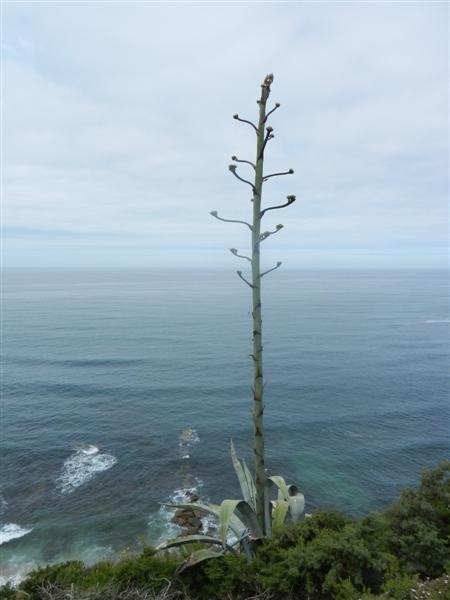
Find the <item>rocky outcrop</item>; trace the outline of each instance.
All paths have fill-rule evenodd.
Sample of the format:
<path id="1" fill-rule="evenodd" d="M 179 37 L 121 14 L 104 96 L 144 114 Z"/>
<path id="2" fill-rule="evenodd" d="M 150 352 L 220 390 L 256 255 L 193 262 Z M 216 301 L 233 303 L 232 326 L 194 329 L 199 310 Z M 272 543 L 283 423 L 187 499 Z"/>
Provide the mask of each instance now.
<path id="1" fill-rule="evenodd" d="M 192 535 L 206 533 L 211 534 L 211 527 L 205 533 L 202 520 L 204 513 L 194 508 L 186 507 L 181 507 L 176 510 L 174 515 L 171 520 L 174 523 L 181 527 L 183 529 L 179 536 Z M 187 503 L 194 503 L 199 500 L 199 496 L 196 494 L 187 490 L 185 493 Z"/>

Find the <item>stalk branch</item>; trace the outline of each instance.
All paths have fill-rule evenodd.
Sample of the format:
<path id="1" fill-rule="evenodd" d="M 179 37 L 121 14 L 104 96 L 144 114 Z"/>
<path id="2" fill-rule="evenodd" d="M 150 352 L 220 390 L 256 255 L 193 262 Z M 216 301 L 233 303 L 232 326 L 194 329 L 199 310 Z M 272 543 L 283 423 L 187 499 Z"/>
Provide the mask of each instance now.
<path id="1" fill-rule="evenodd" d="M 273 177 L 291 174 L 295 173 L 294 172 L 294 171 L 291 167 L 288 171 L 284 172 L 279 172 L 264 176 L 263 181 L 267 181 L 268 179 Z"/>
<path id="2" fill-rule="evenodd" d="M 279 261 L 278 261 L 275 267 L 272 268 L 260 274 L 260 278 L 261 278 L 265 275 L 275 270 L 280 267 L 282 263 Z"/>
<path id="3" fill-rule="evenodd" d="M 212 211 L 211 210 L 210 215 L 217 219 L 221 221 L 233 223 L 238 223 L 246 225 L 253 232 L 253 228 L 248 222 L 240 220 L 228 219 L 218 216 L 218 215 L 217 211 Z"/>
<path id="4" fill-rule="evenodd" d="M 234 256 L 242 258 L 248 260 L 251 264 L 251 258 L 248 258 L 250 257 L 244 255 L 238 254 L 238 250 L 235 248 L 231 248 L 230 251 Z"/>
<path id="5" fill-rule="evenodd" d="M 238 114 L 234 114 L 233 117 L 233 119 L 249 124 L 255 131 L 257 135 L 259 133 L 258 129 L 251 121 L 244 119 L 240 118 Z"/>
<path id="6" fill-rule="evenodd" d="M 253 285 L 243 276 L 241 271 L 237 271 L 238 276 L 251 288 L 253 289 L 254 287 L 254 285 Z"/>
<path id="7" fill-rule="evenodd" d="M 255 193 L 256 192 L 254 184 L 253 184 L 249 181 L 239 176 L 236 171 L 237 166 L 233 164 L 230 164 L 229 167 L 230 172 L 232 172 L 235 177 L 241 181 L 248 184 L 252 189 L 253 193 Z"/>
<path id="8" fill-rule="evenodd" d="M 235 156 L 232 156 L 232 160 L 236 162 L 245 163 L 246 163 L 252 166 L 255 171 L 256 167 L 254 163 L 248 160 L 239 159 Z"/>
<path id="9" fill-rule="evenodd" d="M 260 212 L 260 218 L 268 211 L 282 208 L 288 206 L 293 203 L 296 199 L 295 195 L 291 195 L 287 196 L 287 202 L 281 205 L 273 206 L 265 209 Z"/>

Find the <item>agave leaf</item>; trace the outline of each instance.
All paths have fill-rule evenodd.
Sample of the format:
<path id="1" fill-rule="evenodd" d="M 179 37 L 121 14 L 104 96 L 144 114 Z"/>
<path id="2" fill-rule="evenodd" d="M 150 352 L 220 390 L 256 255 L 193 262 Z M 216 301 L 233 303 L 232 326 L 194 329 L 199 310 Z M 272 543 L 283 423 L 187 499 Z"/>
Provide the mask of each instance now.
<path id="1" fill-rule="evenodd" d="M 217 558 L 223 556 L 223 551 L 218 551 L 210 548 L 198 550 L 190 554 L 187 560 L 182 563 L 177 569 L 177 573 L 180 573 L 184 570 L 206 560 Z"/>
<path id="2" fill-rule="evenodd" d="M 278 489 L 279 493 L 278 495 L 280 499 L 287 501 L 289 497 L 289 487 L 286 483 L 283 477 L 275 475 L 268 477 L 268 482 L 272 482 Z"/>
<path id="3" fill-rule="evenodd" d="M 219 521 L 220 517 L 220 506 L 218 505 L 209 503 L 207 504 L 193 502 L 189 503 L 174 504 L 170 503 L 164 503 L 164 506 L 177 509 L 190 509 L 205 513 L 211 515 L 215 516 Z M 188 536 L 182 536 L 183 538 Z"/>
<path id="4" fill-rule="evenodd" d="M 284 524 L 288 511 L 290 507 L 288 501 L 283 500 L 279 500 L 272 503 L 273 508 L 272 509 L 272 526 L 273 530 L 277 530 Z"/>
<path id="5" fill-rule="evenodd" d="M 237 500 L 226 499 L 222 501 L 220 508 L 219 535 L 224 549 L 226 545 L 228 531 L 230 528 L 232 529 L 231 523 L 236 507 L 241 501 Z"/>
<path id="6" fill-rule="evenodd" d="M 298 492 L 299 494 L 299 490 L 296 485 L 290 484 L 286 487 L 288 487 L 289 495 L 291 496 L 295 496 Z"/>
<path id="7" fill-rule="evenodd" d="M 219 530 L 220 537 L 225 547 L 228 530 L 230 529 L 242 539 L 248 531 L 252 537 L 257 538 L 263 536 L 255 512 L 249 503 L 244 500 L 224 500 L 221 505 L 221 510 Z M 235 526 L 239 523 L 239 529 Z"/>
<path id="8" fill-rule="evenodd" d="M 289 511 L 293 522 L 299 521 L 304 511 L 305 505 L 305 500 L 304 496 L 301 492 L 297 492 L 295 495 L 291 495 L 288 499 Z"/>
<path id="9" fill-rule="evenodd" d="M 231 441 L 231 453 L 233 465 L 239 481 L 244 500 L 248 502 L 255 511 L 256 509 L 256 488 L 250 472 L 244 460 L 241 462 L 237 456 L 234 446 L 233 441 Z"/>
<path id="10" fill-rule="evenodd" d="M 245 525 L 249 532 L 252 537 L 257 538 L 262 537 L 263 533 L 259 524 L 255 510 L 252 508 L 251 504 L 243 500 L 241 500 L 236 506 L 235 511 L 241 522 Z"/>
<path id="11" fill-rule="evenodd" d="M 221 540 L 216 537 L 198 534 L 188 535 L 172 539 L 167 540 L 158 546 L 157 551 L 167 549 L 173 547 L 184 545 L 197 542 L 212 544 L 221 545 Z"/>
<path id="12" fill-rule="evenodd" d="M 267 484 L 266 492 L 264 495 L 264 516 L 265 532 L 266 536 L 270 537 L 272 532 L 272 524 L 271 520 L 272 518 L 271 514 L 272 510 L 272 506 L 270 501 L 268 491 L 269 487 Z"/>
<path id="13" fill-rule="evenodd" d="M 220 516 L 220 505 L 210 504 L 211 503 L 205 504 L 192 502 L 190 503 L 182 503 L 178 504 L 168 503 L 163 503 L 163 505 L 172 508 L 180 509 L 185 508 L 196 510 L 210 514 L 215 515 L 218 519 Z"/>

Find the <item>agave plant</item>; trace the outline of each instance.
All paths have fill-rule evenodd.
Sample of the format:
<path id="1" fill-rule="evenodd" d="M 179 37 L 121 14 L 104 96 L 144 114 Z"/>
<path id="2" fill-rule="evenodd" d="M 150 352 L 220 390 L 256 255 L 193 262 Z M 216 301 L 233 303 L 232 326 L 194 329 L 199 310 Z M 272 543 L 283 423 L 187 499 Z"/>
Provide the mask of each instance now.
<path id="1" fill-rule="evenodd" d="M 232 441 L 231 444 L 231 455 L 233 464 L 240 486 L 243 498 L 239 499 L 224 499 L 220 505 L 194 502 L 179 504 L 165 504 L 170 507 L 196 510 L 213 516 L 218 520 L 217 536 L 199 534 L 188 535 L 169 540 L 159 546 L 157 550 L 161 550 L 200 543 L 204 544 L 208 547 L 192 552 L 183 564 L 182 569 L 208 559 L 220 557 L 226 552 L 243 552 L 249 561 L 253 555 L 253 550 L 257 541 L 275 531 L 287 521 L 296 522 L 302 517 L 305 505 L 304 495 L 295 486 L 286 484 L 284 478 L 276 475 L 267 477 L 266 482 L 265 529 L 261 528 L 257 517 L 256 488 L 254 480 L 244 460 L 238 458 Z M 270 500 L 270 494 L 275 489 L 277 498 Z"/>
<path id="2" fill-rule="evenodd" d="M 267 112 L 267 105 L 274 76 L 270 74 L 263 79 L 258 106 L 258 120 L 254 123 L 235 114 L 232 118 L 251 127 L 256 136 L 256 157 L 253 161 L 232 156 L 233 163 L 229 165 L 229 171 L 241 182 L 252 188 L 251 204 L 252 222 L 235 219 L 224 218 L 215 211 L 209 213 L 218 220 L 243 225 L 251 231 L 251 256 L 240 253 L 237 248 L 229 249 L 233 255 L 249 263 L 250 275 L 244 275 L 241 270 L 237 271 L 238 276 L 251 288 L 252 300 L 252 336 L 253 344 L 251 357 L 253 364 L 253 452 L 254 478 L 244 462 L 239 460 L 232 444 L 231 449 L 232 461 L 240 483 L 243 498 L 239 500 L 226 499 L 219 505 L 190 502 L 176 507 L 205 512 L 218 518 L 218 536 L 190 535 L 166 542 L 160 549 L 199 542 L 208 544 L 208 548 L 192 553 L 187 564 L 191 564 L 204 559 L 219 556 L 227 551 L 242 550 L 250 559 L 255 540 L 268 536 L 287 519 L 298 520 L 304 511 L 304 497 L 295 486 L 287 484 L 281 476 L 268 476 L 265 467 L 265 441 L 263 417 L 264 409 L 263 395 L 264 389 L 263 362 L 261 290 L 263 277 L 281 266 L 281 262 L 262 272 L 260 264 L 260 248 L 262 243 L 283 228 L 282 224 L 277 224 L 273 230 L 262 231 L 262 220 L 268 212 L 290 206 L 296 201 L 295 195 L 288 195 L 284 203 L 262 207 L 263 184 L 275 177 L 294 174 L 293 169 L 267 174 L 264 169 L 264 160 L 267 144 L 274 138 L 273 127 L 268 124 L 268 119 L 280 106 L 279 102 Z M 238 168 L 250 169 L 250 179 L 241 176 Z M 276 491 L 276 499 L 270 500 L 270 494 Z"/>
<path id="3" fill-rule="evenodd" d="M 273 81 L 273 74 L 267 74 L 261 85 L 261 94 L 258 102 L 258 120 L 254 123 L 235 114 L 233 118 L 238 121 L 250 126 L 256 135 L 256 156 L 254 161 L 231 156 L 233 163 L 228 166 L 230 171 L 240 182 L 252 187 L 251 205 L 252 222 L 221 217 L 215 210 L 210 214 L 221 221 L 243 225 L 249 228 L 251 235 L 251 251 L 250 256 L 240 253 L 237 248 L 231 248 L 230 252 L 235 256 L 249 263 L 250 271 L 249 275 L 244 275 L 241 270 L 237 271 L 238 276 L 251 288 L 252 304 L 252 325 L 253 399 L 253 448 L 254 482 L 256 489 L 256 494 L 254 498 L 259 526 L 264 534 L 267 526 L 266 493 L 267 493 L 265 459 L 265 440 L 263 416 L 264 410 L 263 396 L 264 392 L 262 325 L 262 278 L 282 265 L 279 260 L 273 267 L 262 272 L 260 262 L 261 244 L 270 237 L 283 229 L 283 224 L 277 224 L 273 230 L 262 230 L 262 222 L 269 211 L 278 210 L 293 204 L 297 198 L 293 195 L 288 195 L 285 202 L 271 206 L 263 206 L 262 200 L 264 183 L 276 177 L 294 174 L 294 169 L 270 173 L 266 173 L 264 167 L 265 155 L 268 143 L 274 138 L 274 128 L 268 124 L 268 119 L 280 106 L 279 102 L 267 112 L 267 105 Z M 243 168 L 250 171 L 250 180 L 240 175 L 238 169 Z"/>

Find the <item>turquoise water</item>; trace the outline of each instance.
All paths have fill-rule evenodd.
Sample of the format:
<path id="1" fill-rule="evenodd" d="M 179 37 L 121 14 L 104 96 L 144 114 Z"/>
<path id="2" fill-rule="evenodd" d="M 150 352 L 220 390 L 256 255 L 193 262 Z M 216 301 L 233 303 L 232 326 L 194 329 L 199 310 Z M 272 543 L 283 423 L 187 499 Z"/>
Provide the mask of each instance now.
<path id="1" fill-rule="evenodd" d="M 158 541 L 175 532 L 170 512 L 159 504 L 181 497 L 180 490 L 194 487 L 203 498 L 215 501 L 239 494 L 229 456 L 229 442 L 232 437 L 239 454 L 251 462 L 251 421 L 250 300 L 247 287 L 232 272 L 92 271 L 12 271 L 5 273 L 3 296 L 3 364 L 0 511 L 0 582 L 20 575 L 37 564 L 75 558 L 91 561 Z M 264 278 L 264 338 L 267 465 L 271 473 L 282 474 L 304 491 L 309 511 L 319 506 L 333 506 L 354 514 L 382 508 L 395 498 L 401 488 L 416 483 L 421 470 L 449 457 L 449 306 L 447 274 L 440 271 L 402 272 L 290 272 L 280 270 Z M 193 429 L 188 445 L 180 447 L 180 435 L 187 428 Z"/>

